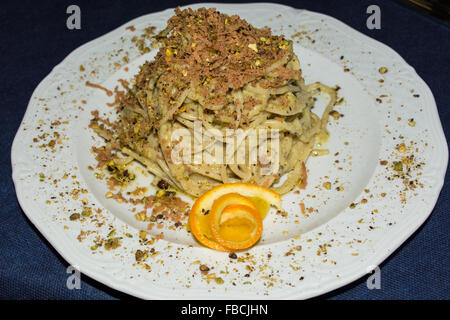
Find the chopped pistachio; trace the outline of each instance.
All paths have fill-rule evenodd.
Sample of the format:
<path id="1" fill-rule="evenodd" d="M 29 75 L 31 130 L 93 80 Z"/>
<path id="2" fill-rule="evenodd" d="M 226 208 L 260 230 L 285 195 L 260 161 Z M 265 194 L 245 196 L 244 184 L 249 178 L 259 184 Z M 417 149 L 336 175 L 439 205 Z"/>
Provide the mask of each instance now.
<path id="1" fill-rule="evenodd" d="M 74 214 L 70 215 L 69 219 L 72 221 L 77 220 L 80 218 L 80 214 L 78 213 L 72 213 Z"/>
<path id="2" fill-rule="evenodd" d="M 336 110 L 332 110 L 329 114 L 335 119 L 333 120 L 338 120 L 340 117 L 339 111 L 338 113 Z"/>
<path id="3" fill-rule="evenodd" d="M 253 51 L 258 52 L 257 46 L 256 43 L 251 43 L 253 44 L 249 44 L 248 47 L 253 50 Z"/>
<path id="4" fill-rule="evenodd" d="M 174 53 L 173 52 L 172 47 L 171 49 L 170 47 L 166 49 L 166 56 L 170 57 L 173 56 Z"/>
<path id="5" fill-rule="evenodd" d="M 147 236 L 147 232 L 142 230 L 139 232 L 139 238 L 145 240 Z"/>
<path id="6" fill-rule="evenodd" d="M 289 41 L 287 40 L 283 40 L 279 43 L 278 47 L 281 49 L 286 50 L 289 44 Z"/>
<path id="7" fill-rule="evenodd" d="M 135 254 L 135 258 L 137 262 L 138 262 L 142 261 L 145 255 L 145 253 L 141 250 L 137 250 Z"/>
<path id="8" fill-rule="evenodd" d="M 401 153 L 404 153 L 406 151 L 406 147 L 405 143 L 400 143 L 402 144 L 398 145 L 396 149 Z"/>
<path id="9" fill-rule="evenodd" d="M 403 165 L 401 161 L 394 161 L 394 170 L 399 171 L 403 171 Z"/>
<path id="10" fill-rule="evenodd" d="M 88 208 L 86 208 L 82 211 L 81 215 L 85 217 L 89 217 L 92 213 L 92 209 Z"/>

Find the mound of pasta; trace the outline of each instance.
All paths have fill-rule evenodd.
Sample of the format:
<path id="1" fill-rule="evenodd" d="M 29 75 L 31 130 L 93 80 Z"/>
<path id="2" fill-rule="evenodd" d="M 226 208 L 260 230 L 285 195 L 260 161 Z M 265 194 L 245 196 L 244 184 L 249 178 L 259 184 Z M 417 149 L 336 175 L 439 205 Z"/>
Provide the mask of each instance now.
<path id="1" fill-rule="evenodd" d="M 153 61 L 146 62 L 135 77 L 133 85 L 117 102 L 118 120 L 112 123 L 100 123 L 94 118 L 90 126 L 106 140 L 107 148 L 118 151 L 126 157 L 114 160 L 121 165 L 137 160 L 160 180 L 164 180 L 172 186 L 194 196 L 199 196 L 217 184 L 235 182 L 247 182 L 271 188 L 280 193 L 285 193 L 297 186 L 304 187 L 306 183 L 305 163 L 318 141 L 323 141 L 328 135 L 326 128 L 328 116 L 336 102 L 336 91 L 320 83 L 306 85 L 302 76 L 299 60 L 293 51 L 293 43 L 282 36 L 272 35 L 270 28 L 255 28 L 237 15 L 229 16 L 212 9 L 175 9 L 175 15 L 168 20 L 167 27 L 155 37 L 160 45 L 159 51 Z M 249 152 L 240 161 L 227 161 L 212 163 L 189 161 L 179 162 L 173 161 L 173 151 L 179 141 L 173 139 L 173 133 L 180 129 L 191 132 L 190 142 L 193 147 L 185 159 L 193 159 L 196 154 L 207 152 L 212 145 L 222 147 L 233 160 L 240 146 Z M 265 144 L 268 159 L 273 157 L 275 151 L 278 164 L 275 171 L 262 174 L 262 169 L 269 165 L 260 159 L 255 162 L 250 161 L 251 145 L 245 133 L 251 130 L 265 130 L 265 136 L 257 141 L 257 148 Z M 316 96 L 322 92 L 329 95 L 329 104 L 321 117 L 312 112 Z M 194 132 L 197 123 L 204 131 L 208 139 L 196 140 Z M 274 144 L 273 131 L 277 131 L 277 149 L 271 148 Z"/>

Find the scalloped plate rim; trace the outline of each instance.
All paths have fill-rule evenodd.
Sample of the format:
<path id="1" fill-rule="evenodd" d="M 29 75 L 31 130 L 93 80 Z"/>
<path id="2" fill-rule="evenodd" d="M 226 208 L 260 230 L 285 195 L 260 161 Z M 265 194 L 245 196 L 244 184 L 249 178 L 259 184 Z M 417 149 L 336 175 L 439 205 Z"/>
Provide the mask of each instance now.
<path id="1" fill-rule="evenodd" d="M 299 9 L 280 4 L 263 2 L 254 3 L 227 4 L 215 2 L 211 3 L 195 3 L 181 8 L 202 6 L 211 7 L 217 6 L 236 7 L 254 6 L 273 7 L 278 7 L 295 11 L 308 12 L 325 18 L 347 29 L 382 49 L 393 55 L 412 71 L 431 99 L 432 105 L 427 106 L 437 124 L 438 137 L 443 147 L 444 156 L 438 171 L 438 182 L 432 190 L 434 195 L 429 213 L 422 214 L 413 226 L 408 226 L 408 230 L 402 234 L 401 239 L 387 247 L 383 253 L 371 256 L 372 265 L 379 265 L 404 243 L 430 216 L 437 201 L 444 183 L 448 162 L 448 147 L 435 100 L 430 88 L 426 83 L 408 63 L 394 50 L 381 42 L 366 35 L 333 17 L 324 14 L 303 9 Z M 78 265 L 76 262 L 78 254 L 74 252 L 69 252 L 65 246 L 57 241 L 54 235 L 49 235 L 34 215 L 29 213 L 33 211 L 29 206 L 21 191 L 19 177 L 17 176 L 18 162 L 16 158 L 20 153 L 19 144 L 20 134 L 23 128 L 23 122 L 31 111 L 27 106 L 26 111 L 12 143 L 11 154 L 12 176 L 19 204 L 27 217 L 53 247 L 69 264 Z M 151 299 L 171 298 L 158 295 L 150 295 L 141 291 L 132 284 L 123 281 L 113 282 L 114 278 L 105 273 L 98 272 L 87 265 L 82 268 L 82 273 L 112 288 L 140 298 Z M 32 104 L 32 99 L 42 86 L 49 80 L 53 73 L 73 56 L 91 45 L 95 42 L 99 42 L 120 30 L 125 26 L 152 15 L 162 14 L 169 11 L 173 11 L 173 7 L 165 10 L 139 16 L 104 34 L 76 48 L 51 70 L 49 74 L 37 85 L 30 98 L 28 105 Z M 308 298 L 327 293 L 350 283 L 368 274 L 363 271 L 350 276 L 346 274 L 337 281 L 336 280 L 327 285 L 316 286 L 305 293 L 299 291 L 288 296 L 281 296 L 277 299 L 289 299 Z M 226 299 L 226 296 L 215 296 L 205 293 L 195 299 Z M 273 297 L 258 296 L 258 299 L 269 299 Z M 176 297 L 183 299 L 189 299 L 186 297 Z"/>

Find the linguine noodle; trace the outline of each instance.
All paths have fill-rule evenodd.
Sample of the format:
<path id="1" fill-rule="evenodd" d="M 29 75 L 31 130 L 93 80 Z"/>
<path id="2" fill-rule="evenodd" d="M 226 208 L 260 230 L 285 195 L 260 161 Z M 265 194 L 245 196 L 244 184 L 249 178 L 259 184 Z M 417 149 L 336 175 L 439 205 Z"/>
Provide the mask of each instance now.
<path id="1" fill-rule="evenodd" d="M 127 157 L 118 160 L 122 164 L 135 160 L 141 163 L 155 176 L 166 181 L 174 187 L 194 196 L 199 196 L 215 185 L 233 182 L 247 182 L 269 187 L 282 194 L 290 191 L 296 186 L 302 187 L 306 186 L 306 174 L 305 163 L 317 142 L 326 140 L 328 133 L 326 127 L 330 112 L 336 102 L 336 90 L 319 83 L 305 84 L 301 74 L 300 63 L 292 48 L 292 41 L 273 35 L 268 28 L 255 28 L 237 16 L 229 16 L 212 9 L 201 8 L 195 11 L 175 9 L 176 15 L 169 19 L 167 27 L 155 37 L 161 46 L 154 60 L 144 64 L 135 79 L 133 87 L 120 98 L 117 105 L 120 116 L 116 122 L 99 124 L 98 119 L 91 122 L 91 127 L 107 141 L 108 147 L 119 151 Z M 172 152 L 180 141 L 172 139 L 174 132 L 180 129 L 186 130 L 192 134 L 189 142 L 194 146 L 187 158 L 193 158 L 197 152 L 208 152 L 213 144 L 218 144 L 224 149 L 231 150 L 231 159 L 242 145 L 248 151 L 242 162 L 225 161 L 217 163 L 174 162 Z M 252 163 L 249 158 L 249 137 L 244 134 L 250 130 L 265 130 L 268 134 L 257 142 L 258 148 L 265 144 L 268 158 L 274 155 L 272 136 L 273 130 L 278 132 L 277 171 L 262 175 L 262 169 L 267 165 L 260 162 Z M 329 95 L 329 102 L 321 117 L 312 112 L 316 96 L 322 93 Z M 200 126 L 210 134 L 209 139 L 194 140 L 195 121 L 201 121 Z M 233 132 L 244 132 L 240 142 Z M 282 183 L 278 183 L 283 175 L 287 176 Z"/>

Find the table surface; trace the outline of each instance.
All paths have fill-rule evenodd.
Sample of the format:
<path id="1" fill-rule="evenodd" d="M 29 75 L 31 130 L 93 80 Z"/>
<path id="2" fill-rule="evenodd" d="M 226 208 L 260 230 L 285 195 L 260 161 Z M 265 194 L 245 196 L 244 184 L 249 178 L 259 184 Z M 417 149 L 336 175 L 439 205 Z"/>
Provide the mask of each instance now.
<path id="1" fill-rule="evenodd" d="M 99 0 L 93 1 L 75 1 L 81 9 L 81 30 L 69 30 L 66 26 L 66 10 L 72 1 L 2 1 L 0 19 L 2 44 L 0 48 L 2 60 L 0 76 L 0 103 L 2 114 L 0 118 L 0 147 L 1 159 L 0 174 L 5 178 L 0 180 L 0 198 L 3 202 L 0 219 L 0 299 L 122 299 L 131 297 L 109 288 L 94 280 L 82 275 L 81 290 L 69 290 L 66 286 L 68 265 L 29 221 L 18 204 L 11 176 L 10 152 L 12 142 L 26 109 L 30 97 L 34 89 L 47 74 L 72 51 L 81 45 L 106 33 L 139 16 L 179 5 L 187 5 L 189 1 L 161 1 L 157 4 L 152 2 Z M 331 1 L 322 0 L 304 1 L 281 1 L 286 5 L 327 14 L 338 19 L 370 37 L 380 41 L 394 49 L 413 67 L 429 86 L 434 94 L 447 140 L 450 134 L 450 28 L 441 22 L 392 0 L 353 1 L 349 0 Z M 432 214 L 422 227 L 381 265 L 381 289 L 368 290 L 366 283 L 366 277 L 320 297 L 328 299 L 450 299 L 449 241 L 450 221 L 448 201 L 450 197 L 450 181 L 448 171 L 443 189 Z M 377 4 L 381 10 L 381 30 L 370 30 L 366 28 L 367 6 Z"/>

